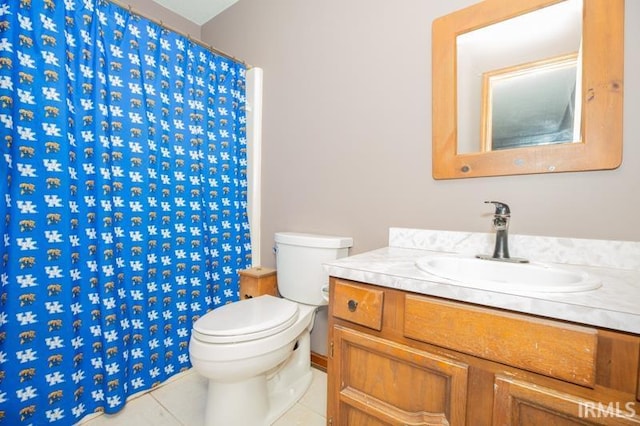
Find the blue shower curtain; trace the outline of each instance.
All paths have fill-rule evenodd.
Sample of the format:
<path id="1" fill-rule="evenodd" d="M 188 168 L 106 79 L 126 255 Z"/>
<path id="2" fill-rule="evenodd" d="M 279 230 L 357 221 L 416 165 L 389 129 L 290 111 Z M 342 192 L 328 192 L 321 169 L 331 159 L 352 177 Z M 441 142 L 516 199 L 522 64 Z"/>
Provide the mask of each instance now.
<path id="1" fill-rule="evenodd" d="M 217 55 L 183 37 L 104 0 L 13 0 L 0 3 L 0 316 L 0 425 L 73 424 L 92 411 L 116 412 L 130 395 L 152 387 L 189 366 L 188 345 L 192 323 L 210 309 L 237 299 L 238 270 L 250 266 L 249 230 L 246 211 L 245 66 Z"/>

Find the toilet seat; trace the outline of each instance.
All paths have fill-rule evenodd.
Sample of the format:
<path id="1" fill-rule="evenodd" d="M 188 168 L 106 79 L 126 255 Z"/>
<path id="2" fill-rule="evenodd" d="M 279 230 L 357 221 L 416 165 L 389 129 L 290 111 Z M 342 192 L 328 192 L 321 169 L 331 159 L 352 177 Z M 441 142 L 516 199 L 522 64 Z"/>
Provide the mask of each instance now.
<path id="1" fill-rule="evenodd" d="M 264 295 L 244 300 L 239 303 L 233 303 L 223 306 L 208 313 L 195 322 L 193 326 L 193 336 L 201 341 L 209 343 L 233 343 L 244 342 L 264 338 L 276 334 L 292 325 L 298 317 L 298 304 L 289 300 L 268 295 Z"/>

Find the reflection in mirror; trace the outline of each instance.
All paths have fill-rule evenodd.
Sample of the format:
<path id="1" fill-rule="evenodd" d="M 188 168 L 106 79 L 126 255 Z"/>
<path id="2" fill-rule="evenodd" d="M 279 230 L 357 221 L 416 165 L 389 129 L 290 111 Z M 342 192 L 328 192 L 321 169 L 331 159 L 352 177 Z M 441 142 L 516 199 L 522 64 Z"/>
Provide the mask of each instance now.
<path id="1" fill-rule="evenodd" d="M 560 172 L 616 169 L 622 162 L 622 131 L 624 44 L 624 0 L 485 0 L 436 19 L 432 28 L 432 154 L 433 178 L 440 179 Z M 568 55 L 576 56 L 575 72 L 562 67 L 551 72 L 550 83 L 555 85 L 567 80 L 560 89 L 542 89 L 541 75 L 537 72 L 525 77 L 505 79 L 483 94 L 483 80 L 499 80 L 496 76 L 520 68 L 518 75 L 528 75 L 524 70 L 545 70 L 544 63 L 553 63 L 556 58 Z M 535 99 L 521 103 L 532 108 L 536 105 L 546 105 L 546 109 L 524 116 L 517 122 L 500 110 L 515 110 L 514 91 L 506 86 L 515 88 L 517 92 L 534 91 Z M 548 143 L 551 136 L 538 137 L 539 131 L 526 126 L 536 121 L 543 122 L 537 115 L 550 114 L 556 133 L 572 133 L 568 143 Z M 491 140 L 499 133 L 504 141 L 500 144 L 486 143 L 482 148 L 482 139 Z M 547 16 L 532 26 L 523 22 L 550 11 Z M 520 81 L 535 80 L 533 89 Z M 517 139 L 531 141 L 514 148 Z M 516 83 L 496 88 L 509 80 Z M 488 97 L 493 99 L 489 105 L 485 105 Z M 504 32 L 494 31 L 505 26 Z M 525 138 L 514 137 L 523 133 Z"/>
<path id="2" fill-rule="evenodd" d="M 488 75 L 493 75 L 528 64 L 540 63 L 569 54 L 577 55 L 581 46 L 582 34 L 582 0 L 567 0 L 468 32 L 458 35 L 456 39 L 457 55 L 458 111 L 458 153 L 479 152 L 489 150 L 484 142 L 485 130 L 483 112 L 489 111 L 485 108 L 483 93 L 484 78 Z M 531 89 L 533 102 L 545 103 L 543 96 L 552 91 L 549 87 L 539 86 Z M 508 147 L 534 145 L 533 141 L 519 143 L 512 139 Z M 499 122 L 502 117 L 494 117 L 498 126 L 502 124 L 507 127 L 512 124 Z M 525 135 L 536 132 L 532 129 L 520 129 Z M 518 88 L 524 92 L 523 80 L 519 79 Z M 530 121 L 520 123 L 521 126 L 534 124 Z M 532 75 L 529 81 L 535 81 Z"/>
<path id="3" fill-rule="evenodd" d="M 483 77 L 482 130 L 482 151 L 488 151 L 538 145 L 580 142 L 580 97 L 578 55 L 571 55 L 540 61 L 485 73 Z"/>

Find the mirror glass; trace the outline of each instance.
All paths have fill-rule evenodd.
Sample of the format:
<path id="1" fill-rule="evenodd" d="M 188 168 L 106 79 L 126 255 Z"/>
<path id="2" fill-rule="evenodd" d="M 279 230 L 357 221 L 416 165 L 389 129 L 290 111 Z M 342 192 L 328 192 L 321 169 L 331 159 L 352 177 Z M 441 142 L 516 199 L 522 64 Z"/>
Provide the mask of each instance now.
<path id="1" fill-rule="evenodd" d="M 433 22 L 432 71 L 433 177 L 437 179 L 557 172 L 614 169 L 622 162 L 622 128 L 624 0 L 485 0 L 437 19 Z"/>
<path id="2" fill-rule="evenodd" d="M 580 116 L 574 114 L 576 102 L 576 84 L 581 68 L 578 63 L 582 37 L 582 0 L 568 0 L 541 9 L 458 35 L 456 39 L 457 63 L 458 153 L 478 152 L 543 144 L 580 141 Z M 575 137 L 574 129 L 578 130 Z"/>

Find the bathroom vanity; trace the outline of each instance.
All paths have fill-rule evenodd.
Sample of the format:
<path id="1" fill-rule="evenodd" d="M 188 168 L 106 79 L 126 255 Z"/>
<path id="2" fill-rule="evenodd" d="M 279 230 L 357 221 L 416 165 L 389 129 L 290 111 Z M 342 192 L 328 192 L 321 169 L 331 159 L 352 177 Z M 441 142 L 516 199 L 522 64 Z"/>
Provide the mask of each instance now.
<path id="1" fill-rule="evenodd" d="M 492 245 L 490 235 L 399 229 L 391 229 L 389 247 L 343 259 L 326 265 L 330 277 L 328 388 L 328 425 L 513 425 L 640 424 L 640 271 L 638 267 L 640 246 L 636 243 L 557 239 L 538 237 L 514 236 L 512 246 L 518 254 L 548 262 L 554 259 L 585 271 L 603 281 L 598 289 L 573 293 L 499 292 L 475 288 L 432 276 L 415 267 L 416 261 L 432 254 L 485 250 Z"/>

